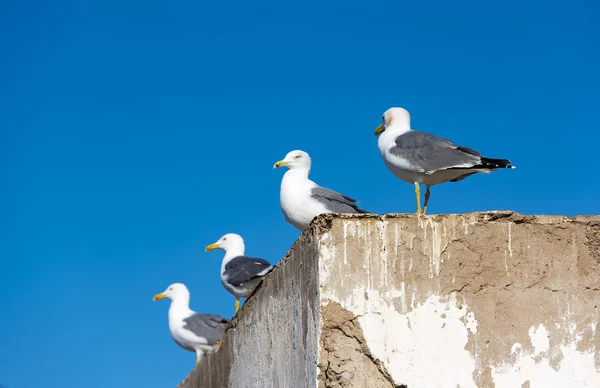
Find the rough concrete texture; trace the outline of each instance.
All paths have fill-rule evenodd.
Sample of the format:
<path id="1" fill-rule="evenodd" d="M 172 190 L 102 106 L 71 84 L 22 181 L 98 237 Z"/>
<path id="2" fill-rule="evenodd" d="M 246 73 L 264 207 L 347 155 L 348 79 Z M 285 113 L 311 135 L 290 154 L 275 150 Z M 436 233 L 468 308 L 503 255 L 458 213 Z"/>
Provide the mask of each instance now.
<path id="1" fill-rule="evenodd" d="M 318 336 L 319 332 L 318 269 L 312 235 L 306 235 L 294 244 L 289 254 L 280 263 L 276 269 L 269 274 L 232 320 L 231 324 L 218 351 L 208 355 L 205 359 L 181 384 L 181 388 L 217 388 L 234 387 L 238 388 L 287 387 L 314 387 L 317 376 Z"/>
<path id="2" fill-rule="evenodd" d="M 373 357 L 367 345 L 356 317 L 350 312 L 344 309 L 338 304 L 333 301 L 323 306 L 321 311 L 322 321 L 320 341 L 319 368 L 320 374 L 317 388 L 367 387 L 380 388 L 391 388 L 395 386 L 391 378 L 380 362 Z"/>
<path id="3" fill-rule="evenodd" d="M 365 217 L 361 219 L 323 217 L 318 224 L 320 295 L 322 306 L 334 302 L 356 317 L 372 356 L 381 361 L 395 384 L 410 387 L 600 387 L 599 338 L 596 334 L 600 293 L 599 217 L 529 217 L 512 213 L 477 213 L 465 215 Z"/>
<path id="4" fill-rule="evenodd" d="M 525 216 L 508 212 L 418 217 L 413 215 L 361 216 L 324 215 L 317 218 L 242 310 L 227 333 L 222 348 L 195 370 L 182 385 L 186 388 L 207 387 L 386 387 L 428 388 L 433 387 L 600 387 L 600 339 L 596 334 L 600 297 L 600 217 Z"/>

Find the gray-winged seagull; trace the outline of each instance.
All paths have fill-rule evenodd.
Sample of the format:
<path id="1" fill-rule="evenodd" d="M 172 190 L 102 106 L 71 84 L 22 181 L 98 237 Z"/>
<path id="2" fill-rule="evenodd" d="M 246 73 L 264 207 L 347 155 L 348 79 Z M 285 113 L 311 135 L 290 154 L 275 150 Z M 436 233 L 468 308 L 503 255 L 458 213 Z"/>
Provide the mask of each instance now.
<path id="1" fill-rule="evenodd" d="M 284 159 L 275 163 L 274 168 L 288 166 L 288 171 L 283 175 L 280 191 L 280 204 L 282 212 L 286 220 L 301 231 L 305 229 L 314 217 L 324 213 L 369 213 L 357 206 L 357 200 L 334 191 L 320 186 L 308 178 L 311 167 L 311 158 L 305 151 L 295 150 L 288 153 Z"/>
<path id="2" fill-rule="evenodd" d="M 235 312 L 239 311 L 240 302 L 240 298 L 248 298 L 265 275 L 271 271 L 273 267 L 270 263 L 265 260 L 258 258 L 254 258 L 245 256 L 245 246 L 243 238 L 239 235 L 234 233 L 230 233 L 223 236 L 216 242 L 207 246 L 204 250 L 209 251 L 216 249 L 221 249 L 225 251 L 221 268 L 221 281 L 224 287 L 232 294 L 236 297 Z"/>
<path id="3" fill-rule="evenodd" d="M 417 214 L 421 213 L 425 214 L 430 196 L 430 187 L 437 184 L 448 182 L 457 182 L 478 172 L 489 173 L 499 168 L 513 168 L 510 160 L 502 159 L 494 159 L 485 157 L 475 150 L 457 145 L 448 140 L 411 129 L 409 111 L 399 107 L 392 107 L 385 112 L 382 119 L 382 124 L 377 127 L 374 134 L 379 137 L 378 142 L 378 147 L 385 164 L 394 175 L 403 181 L 414 184 L 417 203 Z M 420 199 L 420 189 L 419 184 L 424 184 L 426 189 L 424 206 L 421 212 Z"/>
<path id="4" fill-rule="evenodd" d="M 189 351 L 195 352 L 197 356 L 196 363 L 198 364 L 205 353 L 212 351 L 215 346 L 222 338 L 228 323 L 226 319 L 218 315 L 210 314 L 199 314 L 189 308 L 190 294 L 186 286 L 180 283 L 174 283 L 167 287 L 165 291 L 154 296 L 153 300 L 155 301 L 167 298 L 171 300 L 168 316 L 169 330 L 174 341 L 181 347 Z"/>

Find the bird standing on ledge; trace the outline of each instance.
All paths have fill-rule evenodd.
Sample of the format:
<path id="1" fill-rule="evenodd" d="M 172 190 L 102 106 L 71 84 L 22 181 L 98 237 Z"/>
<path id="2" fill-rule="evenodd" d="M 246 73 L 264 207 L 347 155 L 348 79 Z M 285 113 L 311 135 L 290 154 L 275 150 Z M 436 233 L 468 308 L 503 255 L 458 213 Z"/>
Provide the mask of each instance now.
<path id="1" fill-rule="evenodd" d="M 307 227 L 314 217 L 324 213 L 369 213 L 359 208 L 355 199 L 349 197 L 329 189 L 320 186 L 308 178 L 311 167 L 311 159 L 307 152 L 296 150 L 288 153 L 284 159 L 275 163 L 274 168 L 279 168 L 286 165 L 288 169 L 282 179 L 280 193 L 280 206 L 285 219 L 296 228 L 302 231 Z"/>
<path id="2" fill-rule="evenodd" d="M 154 296 L 153 300 L 156 301 L 166 298 L 170 299 L 171 303 L 168 314 L 168 319 L 170 332 L 173 339 L 179 346 L 189 351 L 196 352 L 197 357 L 196 364 L 200 363 L 201 359 L 204 353 L 212 351 L 214 347 L 222 338 L 228 323 L 226 319 L 218 315 L 210 314 L 199 314 L 189 308 L 190 294 L 186 286 L 180 283 L 173 283 L 165 291 Z"/>
<path id="3" fill-rule="evenodd" d="M 265 275 L 271 271 L 273 267 L 270 263 L 265 260 L 258 258 L 253 258 L 245 256 L 245 246 L 243 238 L 237 234 L 230 233 L 223 236 L 215 243 L 208 245 L 205 249 L 206 252 L 216 249 L 223 249 L 225 252 L 222 262 L 221 271 L 221 281 L 224 287 L 232 294 L 236 297 L 235 311 L 238 312 L 240 305 L 240 298 L 248 298 Z"/>
<path id="4" fill-rule="evenodd" d="M 458 146 L 451 141 L 422 132 L 411 130 L 410 125 L 410 116 L 408 111 L 399 107 L 394 107 L 389 109 L 384 113 L 381 124 L 375 130 L 375 136 L 379 136 L 378 143 L 379 150 L 386 166 L 395 176 L 404 181 L 415 185 L 415 189 L 417 205 L 417 214 L 425 214 L 427 209 L 430 196 L 430 187 L 437 184 L 448 182 L 457 182 L 478 172 L 489 173 L 499 168 L 513 168 L 510 160 L 502 159 L 493 159 L 484 157 L 478 152 L 469 148 Z M 420 199 L 420 184 L 424 184 L 426 189 L 424 206 L 421 210 Z"/>

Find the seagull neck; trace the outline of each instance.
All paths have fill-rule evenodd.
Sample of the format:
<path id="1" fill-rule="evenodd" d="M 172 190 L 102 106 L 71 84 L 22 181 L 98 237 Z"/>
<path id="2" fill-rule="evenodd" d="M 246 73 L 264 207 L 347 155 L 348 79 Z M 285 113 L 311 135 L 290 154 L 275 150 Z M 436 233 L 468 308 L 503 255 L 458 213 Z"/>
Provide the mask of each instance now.
<path id="1" fill-rule="evenodd" d="M 187 314 L 190 310 L 189 305 L 190 299 L 189 295 L 181 295 L 174 299 L 171 303 L 169 310 L 169 316 L 177 316 L 181 314 Z"/>
<path id="2" fill-rule="evenodd" d="M 394 126 L 387 128 L 385 132 L 383 134 L 389 133 L 387 134 L 390 136 L 395 136 L 403 134 L 412 130 L 408 127 L 404 126 L 397 125 L 399 126 Z"/>
<path id="3" fill-rule="evenodd" d="M 284 174 L 284 178 L 288 177 L 292 179 L 308 179 L 310 168 L 293 168 L 295 169 L 290 169 Z"/>
<path id="4" fill-rule="evenodd" d="M 243 256 L 245 252 L 245 247 L 243 242 L 239 242 L 233 246 L 229 247 L 228 247 L 223 259 L 223 267 L 230 261 L 234 258 L 239 256 Z"/>

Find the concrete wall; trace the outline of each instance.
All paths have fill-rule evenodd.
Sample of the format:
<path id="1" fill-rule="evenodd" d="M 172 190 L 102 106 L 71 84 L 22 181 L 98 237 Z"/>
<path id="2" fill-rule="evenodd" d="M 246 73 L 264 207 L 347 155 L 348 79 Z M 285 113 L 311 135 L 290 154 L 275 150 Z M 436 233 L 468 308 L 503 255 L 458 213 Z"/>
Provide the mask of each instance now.
<path id="1" fill-rule="evenodd" d="M 325 216 L 318 217 L 292 248 L 290 253 L 243 308 L 219 351 L 209 356 L 206 363 L 197 368 L 183 384 L 184 388 L 209 387 L 428 387 L 600 387 L 600 337 L 596 335 L 600 297 L 600 217 L 529 217 L 512 213 L 475 213 L 464 215 L 446 215 L 422 217 L 408 215 L 370 216 Z"/>
<path id="2" fill-rule="evenodd" d="M 181 385 L 182 388 L 216 388 L 235 387 L 239 388 L 268 387 L 314 387 L 317 376 L 318 339 L 319 331 L 318 269 L 316 251 L 312 235 L 307 234 L 293 245 L 290 252 L 261 284 L 232 320 L 232 324 L 225 334 L 223 342 L 217 352 L 208 355 Z"/>

